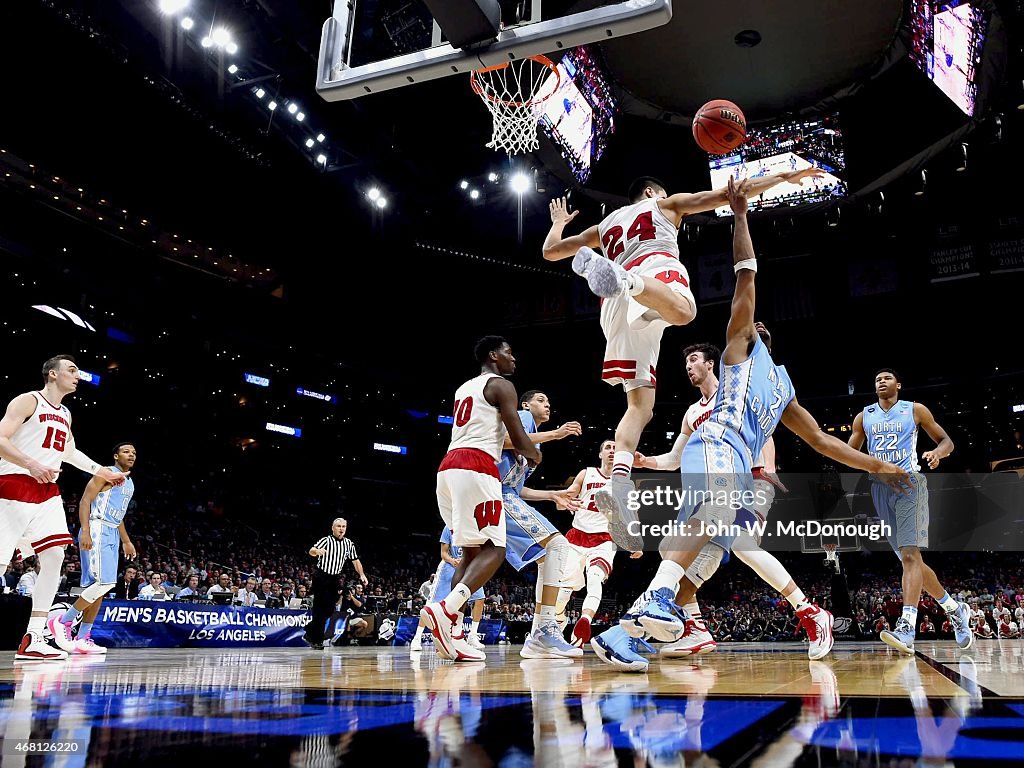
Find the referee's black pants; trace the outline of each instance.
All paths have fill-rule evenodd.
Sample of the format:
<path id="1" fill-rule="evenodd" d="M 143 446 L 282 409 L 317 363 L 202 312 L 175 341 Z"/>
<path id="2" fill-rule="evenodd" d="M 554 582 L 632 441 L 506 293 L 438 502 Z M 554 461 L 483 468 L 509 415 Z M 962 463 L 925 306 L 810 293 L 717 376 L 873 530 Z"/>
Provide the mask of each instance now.
<path id="1" fill-rule="evenodd" d="M 339 575 L 330 575 L 317 568 L 312 579 L 312 592 L 313 596 L 312 619 L 306 628 L 305 635 L 308 642 L 313 643 L 323 643 L 325 625 L 328 619 L 333 615 L 338 599 L 338 587 Z"/>

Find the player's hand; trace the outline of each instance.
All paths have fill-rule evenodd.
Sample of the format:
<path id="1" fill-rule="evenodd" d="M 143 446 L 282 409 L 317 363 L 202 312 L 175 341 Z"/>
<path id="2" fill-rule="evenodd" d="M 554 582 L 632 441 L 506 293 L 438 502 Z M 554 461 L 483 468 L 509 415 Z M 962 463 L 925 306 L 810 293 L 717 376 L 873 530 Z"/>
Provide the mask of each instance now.
<path id="1" fill-rule="evenodd" d="M 738 183 L 730 176 L 727 186 L 727 197 L 731 208 L 735 215 L 741 216 L 746 214 L 747 210 L 747 198 L 751 183 L 749 179 L 743 181 Z"/>
<path id="2" fill-rule="evenodd" d="M 570 495 L 564 492 L 553 492 L 551 500 L 556 503 L 557 508 L 564 509 L 574 513 L 581 507 L 581 503 L 579 499 Z"/>
<path id="3" fill-rule="evenodd" d="M 638 559 L 642 557 L 643 556 L 643 552 L 641 551 L 637 551 L 639 552 L 632 552 L 630 555 L 630 559 Z"/>
<path id="4" fill-rule="evenodd" d="M 812 166 L 810 167 L 788 172 L 782 174 L 785 181 L 802 186 L 803 178 L 818 178 L 824 176 L 824 171 L 817 167 Z"/>
<path id="5" fill-rule="evenodd" d="M 94 475 L 113 485 L 114 486 L 121 486 L 126 480 L 129 473 L 122 473 L 118 471 L 113 471 L 105 467 L 101 467 Z"/>
<path id="6" fill-rule="evenodd" d="M 82 528 L 79 544 L 79 549 L 82 551 L 90 551 L 93 545 L 90 531 L 86 528 Z"/>
<path id="7" fill-rule="evenodd" d="M 133 543 L 129 540 L 123 543 L 123 547 L 126 558 L 133 560 L 137 557 L 137 552 L 135 547 Z"/>
<path id="8" fill-rule="evenodd" d="M 914 486 L 913 481 L 907 471 L 887 462 L 880 462 L 880 468 L 873 474 L 877 475 L 879 480 L 900 494 L 905 494 L 909 491 L 913 490 Z"/>
<path id="9" fill-rule="evenodd" d="M 537 456 L 535 460 L 529 457 L 525 457 L 528 467 L 532 469 L 536 468 L 540 464 L 542 460 L 542 454 L 538 449 Z"/>
<path id="10" fill-rule="evenodd" d="M 933 470 L 938 467 L 942 457 L 941 457 L 934 451 L 928 451 L 922 454 L 922 459 L 927 462 L 928 467 Z"/>
<path id="11" fill-rule="evenodd" d="M 565 226 L 579 214 L 579 209 L 569 214 L 566 197 L 552 199 L 549 205 L 549 208 L 552 224 L 556 225 Z"/>
<path id="12" fill-rule="evenodd" d="M 633 464 L 634 468 L 638 468 L 657 469 L 657 465 L 654 457 L 648 457 L 638 451 L 634 452 L 634 462 Z"/>
<path id="13" fill-rule="evenodd" d="M 60 470 L 46 467 L 39 463 L 34 461 L 29 461 L 27 468 L 29 473 L 38 483 L 43 484 L 55 482 L 59 474 Z"/>
<path id="14" fill-rule="evenodd" d="M 458 568 L 457 567 L 461 564 L 462 558 L 452 558 L 449 563 L 454 567 Z"/>
<path id="15" fill-rule="evenodd" d="M 571 421 L 560 426 L 556 431 L 560 439 L 570 436 L 578 436 L 582 434 L 582 427 L 579 422 Z"/>

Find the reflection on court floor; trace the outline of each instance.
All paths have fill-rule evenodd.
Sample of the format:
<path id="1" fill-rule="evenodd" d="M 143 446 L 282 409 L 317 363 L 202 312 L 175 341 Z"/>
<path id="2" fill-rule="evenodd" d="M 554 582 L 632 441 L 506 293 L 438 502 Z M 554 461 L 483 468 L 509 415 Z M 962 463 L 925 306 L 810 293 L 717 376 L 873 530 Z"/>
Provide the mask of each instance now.
<path id="1" fill-rule="evenodd" d="M 808 661 L 802 644 L 730 644 L 692 664 L 679 660 L 656 661 L 643 675 L 620 674 L 589 655 L 582 660 L 521 660 L 516 647 L 489 648 L 487 665 L 452 665 L 427 651 L 411 658 L 406 648 L 345 648 L 325 653 L 309 651 L 126 650 L 56 662 L 15 662 L 5 653 L 0 674 L 0 728 L 4 766 L 63 765 L 183 765 L 241 760 L 255 764 L 299 766 L 362 765 L 400 755 L 412 764 L 493 766 L 716 765 L 878 764 L 899 758 L 917 762 L 1018 760 L 1024 735 L 1024 673 L 1020 641 L 981 641 L 966 654 L 947 643 L 920 644 L 918 656 L 900 656 L 874 644 L 840 644 L 826 661 Z M 27 740 L 65 745 L 63 753 L 29 754 L 18 747 Z"/>

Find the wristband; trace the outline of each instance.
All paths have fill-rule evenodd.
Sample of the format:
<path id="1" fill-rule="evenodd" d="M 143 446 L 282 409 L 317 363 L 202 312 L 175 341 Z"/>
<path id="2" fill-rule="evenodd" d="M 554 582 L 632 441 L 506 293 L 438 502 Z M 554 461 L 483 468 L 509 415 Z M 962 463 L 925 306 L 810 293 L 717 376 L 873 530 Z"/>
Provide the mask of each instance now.
<path id="1" fill-rule="evenodd" d="M 738 274 L 738 272 L 745 269 L 757 273 L 757 262 L 756 258 L 750 258 L 741 261 L 734 264 L 734 272 Z"/>

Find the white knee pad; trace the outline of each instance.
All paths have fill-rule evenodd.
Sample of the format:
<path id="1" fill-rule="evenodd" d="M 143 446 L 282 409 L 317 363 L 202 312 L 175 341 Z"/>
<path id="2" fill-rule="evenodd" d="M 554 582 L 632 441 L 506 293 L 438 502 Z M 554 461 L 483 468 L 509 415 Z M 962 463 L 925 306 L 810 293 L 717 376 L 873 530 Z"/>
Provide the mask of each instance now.
<path id="1" fill-rule="evenodd" d="M 707 580 L 711 578 L 718 569 L 725 554 L 724 550 L 718 545 L 708 543 L 701 549 L 693 563 L 686 570 L 686 577 L 699 589 Z"/>
<path id="2" fill-rule="evenodd" d="M 544 562 L 540 568 L 539 574 L 545 586 L 561 586 L 569 560 L 573 553 L 571 546 L 565 537 L 560 534 L 555 534 L 547 544 L 545 548 Z"/>
<path id="3" fill-rule="evenodd" d="M 586 578 L 587 594 L 583 604 L 583 610 L 589 609 L 596 613 L 603 595 L 603 583 L 607 578 L 607 574 L 603 568 L 595 565 L 592 565 L 587 568 Z"/>
<path id="4" fill-rule="evenodd" d="M 107 594 L 114 589 L 115 583 L 101 583 L 97 582 L 83 589 L 80 596 L 90 604 L 95 602 Z"/>

